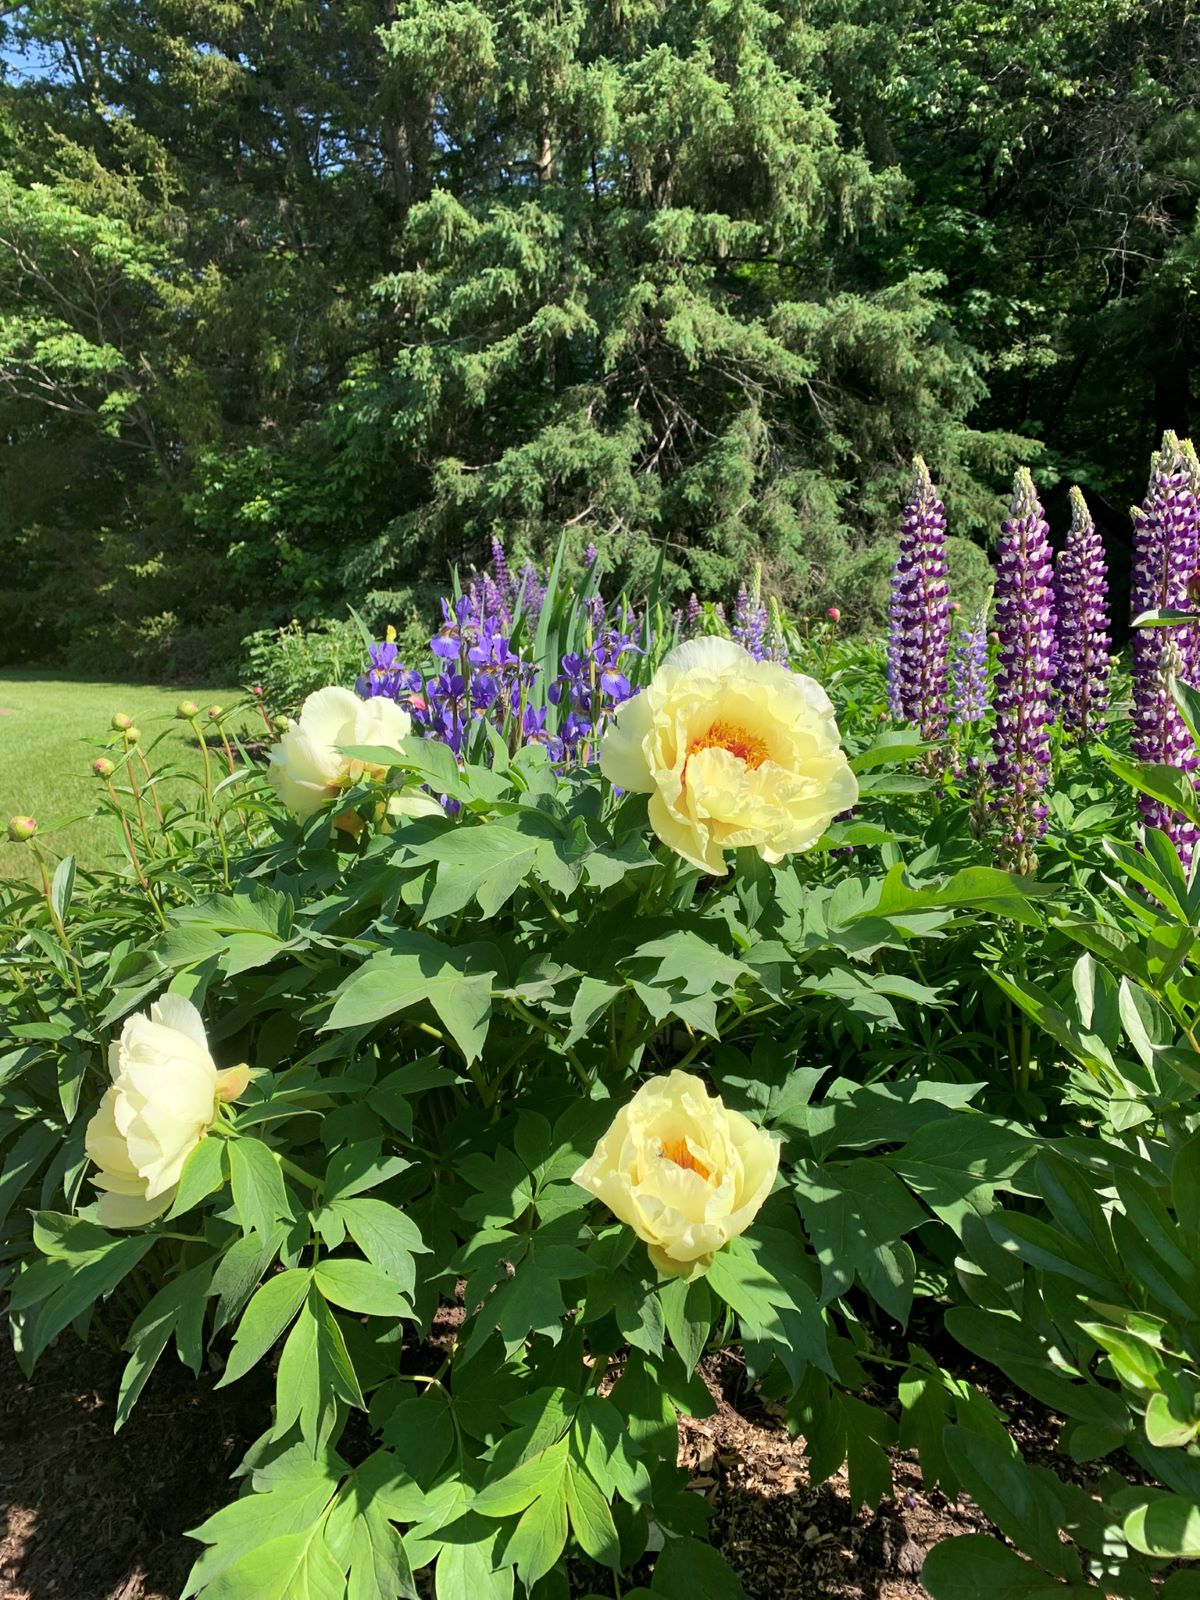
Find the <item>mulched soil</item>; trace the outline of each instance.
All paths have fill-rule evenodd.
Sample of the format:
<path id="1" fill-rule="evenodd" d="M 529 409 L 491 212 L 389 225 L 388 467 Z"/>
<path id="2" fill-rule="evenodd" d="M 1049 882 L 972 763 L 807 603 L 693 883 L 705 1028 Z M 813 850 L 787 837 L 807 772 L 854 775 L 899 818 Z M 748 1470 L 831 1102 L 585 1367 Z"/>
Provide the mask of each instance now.
<path id="1" fill-rule="evenodd" d="M 0 1600 L 176 1600 L 198 1547 L 183 1536 L 236 1493 L 229 1475 L 269 1418 L 270 1382 L 252 1379 L 218 1392 L 211 1372 L 198 1379 L 165 1356 L 125 1427 L 114 1436 L 111 1424 L 122 1359 L 66 1338 L 40 1362 L 32 1381 L 20 1374 L 6 1340 L 0 1343 L 0 1515 Z M 924 1492 L 915 1462 L 900 1454 L 895 1457 L 896 1495 L 874 1512 L 852 1512 L 844 1478 L 813 1488 L 799 1450 L 781 1421 L 740 1389 L 735 1358 L 717 1358 L 703 1369 L 718 1409 L 709 1419 L 681 1421 L 680 1461 L 713 1509 L 710 1536 L 737 1571 L 752 1600 L 925 1600 L 918 1574 L 925 1552 L 944 1537 L 989 1528 L 976 1507 Z"/>
<path id="2" fill-rule="evenodd" d="M 237 1492 L 229 1480 L 247 1445 L 269 1421 L 270 1385 L 250 1378 L 228 1390 L 214 1391 L 215 1373 L 197 1379 L 177 1362 L 164 1357 L 123 1429 L 113 1434 L 114 1406 L 124 1359 L 66 1336 L 42 1358 L 31 1381 L 19 1371 L 5 1333 L 0 1337 L 0 1600 L 177 1600 L 199 1545 L 183 1537 Z"/>

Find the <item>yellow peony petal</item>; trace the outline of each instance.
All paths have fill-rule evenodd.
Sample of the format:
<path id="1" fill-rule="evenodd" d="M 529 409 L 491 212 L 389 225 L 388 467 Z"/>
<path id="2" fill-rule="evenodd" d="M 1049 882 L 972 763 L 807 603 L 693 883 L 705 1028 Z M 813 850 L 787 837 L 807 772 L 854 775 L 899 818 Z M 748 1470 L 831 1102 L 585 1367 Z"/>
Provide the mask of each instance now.
<path id="1" fill-rule="evenodd" d="M 97 1217 L 102 1227 L 120 1229 L 144 1226 L 168 1210 L 174 1199 L 174 1190 L 149 1200 L 144 1197 L 112 1193 L 105 1193 L 100 1196 L 97 1207 Z"/>
<path id="2" fill-rule="evenodd" d="M 724 1244 L 747 1229 L 772 1189 L 778 1165 L 780 1145 L 739 1113 L 727 1109 L 698 1076 L 676 1069 L 666 1076 L 646 1081 L 621 1111 L 573 1180 L 603 1201 L 618 1219 L 628 1225 L 646 1242 L 652 1262 L 663 1272 L 684 1276 L 701 1269 Z"/>
<path id="3" fill-rule="evenodd" d="M 310 694 L 303 704 L 298 721 L 299 730 L 317 747 L 331 748 L 340 744 L 355 742 L 353 736 L 359 714 L 366 703 L 350 690 L 337 686 L 330 686 Z"/>
<path id="4" fill-rule="evenodd" d="M 651 793 L 656 786 L 644 746 L 651 731 L 653 719 L 651 704 L 646 694 L 638 694 L 625 702 L 619 709 L 601 741 L 599 753 L 600 768 L 605 777 L 616 786 L 629 791 Z"/>
<path id="5" fill-rule="evenodd" d="M 649 817 L 652 828 L 668 847 L 705 872 L 722 874 L 726 850 L 752 846 L 769 862 L 813 845 L 836 815 L 854 806 L 858 787 L 841 747 L 832 707 L 821 685 L 774 662 L 758 662 L 732 641 L 710 638 L 691 641 L 669 653 L 648 687 L 623 706 L 601 743 L 600 766 L 614 784 L 650 793 Z"/>

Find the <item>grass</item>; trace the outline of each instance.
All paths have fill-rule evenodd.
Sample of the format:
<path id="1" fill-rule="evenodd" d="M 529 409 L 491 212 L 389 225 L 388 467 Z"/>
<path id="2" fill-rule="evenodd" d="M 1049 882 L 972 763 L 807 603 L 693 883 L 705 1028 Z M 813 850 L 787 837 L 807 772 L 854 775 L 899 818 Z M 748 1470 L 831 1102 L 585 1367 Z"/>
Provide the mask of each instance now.
<path id="1" fill-rule="evenodd" d="M 121 736 L 111 729 L 112 714 L 122 712 L 132 716 L 153 768 L 169 765 L 199 775 L 202 766 L 199 747 L 190 728 L 174 716 L 180 699 L 194 700 L 204 710 L 214 702 L 230 708 L 243 698 L 241 690 L 118 684 L 8 668 L 0 678 L 0 831 L 13 815 L 34 815 L 48 853 L 58 856 L 74 854 L 81 868 L 96 867 L 121 854 L 116 826 L 108 816 L 94 814 L 103 787 L 91 771 L 92 760 L 119 751 Z M 26 847 L 4 842 L 0 832 L 0 878 L 33 878 L 33 867 Z M 185 780 L 165 781 L 161 789 L 166 797 L 183 794 Z M 253 725 L 239 714 L 232 719 L 233 726 Z"/>

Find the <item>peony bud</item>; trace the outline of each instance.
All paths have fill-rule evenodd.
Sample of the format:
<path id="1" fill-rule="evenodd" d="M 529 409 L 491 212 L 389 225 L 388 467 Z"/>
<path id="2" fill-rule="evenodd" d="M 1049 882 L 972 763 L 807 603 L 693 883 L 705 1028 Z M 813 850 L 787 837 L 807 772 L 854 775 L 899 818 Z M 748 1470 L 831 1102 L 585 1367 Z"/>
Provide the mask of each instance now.
<path id="1" fill-rule="evenodd" d="M 27 842 L 33 838 L 37 830 L 36 820 L 30 816 L 15 816 L 9 819 L 7 827 L 7 836 L 10 842 Z"/>
<path id="2" fill-rule="evenodd" d="M 224 711 L 222 707 L 218 705 L 213 705 L 208 708 L 207 715 L 210 720 L 217 721 L 224 715 Z"/>
<path id="3" fill-rule="evenodd" d="M 115 713 L 111 718 L 111 725 L 114 730 L 119 731 L 126 731 L 132 724 L 132 718 L 126 714 L 122 713 Z"/>
<path id="4" fill-rule="evenodd" d="M 188 700 L 183 700 L 177 705 L 176 716 L 181 720 L 189 720 L 195 718 L 199 713 L 199 709 L 195 702 Z"/>
<path id="5" fill-rule="evenodd" d="M 126 746 L 132 746 L 137 744 L 141 738 L 140 730 L 132 726 L 125 730 L 124 735 L 124 739 Z"/>
<path id="6" fill-rule="evenodd" d="M 835 606 L 828 607 L 826 615 L 835 624 L 840 621 L 841 614 L 839 608 Z"/>
<path id="7" fill-rule="evenodd" d="M 106 778 L 110 776 L 114 770 L 114 765 L 112 761 L 102 757 L 95 760 L 92 764 L 92 771 L 97 777 Z"/>
<path id="8" fill-rule="evenodd" d="M 282 734 L 287 732 L 292 725 L 291 718 L 282 715 L 273 719 L 272 725 L 276 731 Z"/>

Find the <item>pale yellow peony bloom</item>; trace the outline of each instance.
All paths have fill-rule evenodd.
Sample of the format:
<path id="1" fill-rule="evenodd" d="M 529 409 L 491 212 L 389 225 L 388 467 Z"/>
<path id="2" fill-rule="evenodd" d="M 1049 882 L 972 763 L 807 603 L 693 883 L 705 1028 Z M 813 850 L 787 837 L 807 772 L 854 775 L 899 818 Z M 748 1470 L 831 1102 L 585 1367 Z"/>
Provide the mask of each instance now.
<path id="1" fill-rule="evenodd" d="M 86 1129 L 85 1150 L 98 1169 L 91 1182 L 102 1191 L 97 1214 L 102 1225 L 115 1228 L 135 1227 L 151 1221 L 170 1207 L 186 1160 L 216 1119 L 219 1101 L 231 1101 L 244 1092 L 250 1073 L 245 1065 L 219 1071 L 211 1058 L 200 1013 L 186 999 L 169 993 L 151 1006 L 149 1015 L 136 1015 L 126 1020 L 119 1039 L 110 1047 L 109 1062 L 112 1083 Z"/>
<path id="2" fill-rule="evenodd" d="M 618 1115 L 572 1180 L 593 1194 L 647 1243 L 651 1261 L 664 1275 L 685 1276 L 708 1265 L 717 1250 L 747 1229 L 771 1191 L 778 1167 L 780 1144 L 738 1112 L 726 1108 L 697 1076 L 678 1070 L 645 1082 Z"/>
<path id="3" fill-rule="evenodd" d="M 379 781 L 386 775 L 386 766 L 368 765 L 339 753 L 338 747 L 377 746 L 394 749 L 411 731 L 411 716 L 394 702 L 380 696 L 364 701 L 347 689 L 330 686 L 307 697 L 297 722 L 289 726 L 270 753 L 268 776 L 287 809 L 300 819 L 313 815 L 344 789 L 367 777 Z M 388 806 L 392 816 L 434 814 L 440 810 L 437 800 L 413 790 Z M 334 820 L 353 832 L 362 824 L 348 812 Z"/>
<path id="4" fill-rule="evenodd" d="M 833 709 L 824 689 L 814 680 L 775 663 L 755 661 L 741 646 L 721 638 L 700 638 L 670 651 L 647 688 L 623 704 L 602 740 L 598 759 L 604 775 L 621 788 L 649 794 L 649 821 L 656 834 L 676 853 L 711 874 L 724 874 L 726 849 L 752 845 L 768 863 L 813 846 L 835 816 L 857 803 L 858 785 L 840 745 Z"/>

